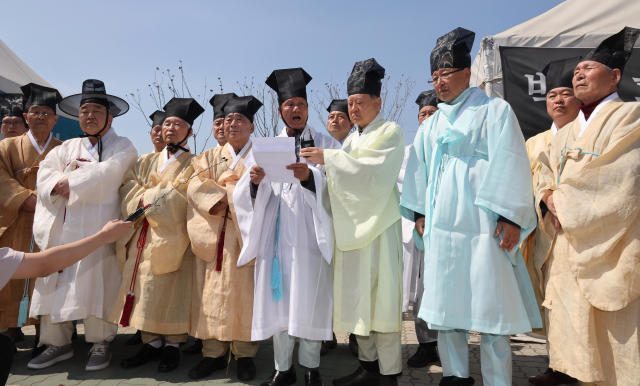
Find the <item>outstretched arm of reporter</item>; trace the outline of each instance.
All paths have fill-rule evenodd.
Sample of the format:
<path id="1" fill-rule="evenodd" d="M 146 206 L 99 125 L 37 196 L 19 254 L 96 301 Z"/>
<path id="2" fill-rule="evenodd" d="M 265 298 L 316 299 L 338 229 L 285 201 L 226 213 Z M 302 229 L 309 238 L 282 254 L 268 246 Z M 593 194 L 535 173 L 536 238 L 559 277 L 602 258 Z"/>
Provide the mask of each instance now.
<path id="1" fill-rule="evenodd" d="M 26 253 L 21 263 L 15 273 L 13 274 L 12 279 L 20 279 L 38 277 L 45 277 L 53 273 L 68 267 L 74 264 L 94 251 L 98 248 L 106 244 L 114 242 L 126 234 L 133 225 L 133 222 L 124 222 L 120 220 L 113 220 L 106 224 L 98 233 L 78 241 L 68 244 L 51 248 L 41 252 L 33 253 Z"/>

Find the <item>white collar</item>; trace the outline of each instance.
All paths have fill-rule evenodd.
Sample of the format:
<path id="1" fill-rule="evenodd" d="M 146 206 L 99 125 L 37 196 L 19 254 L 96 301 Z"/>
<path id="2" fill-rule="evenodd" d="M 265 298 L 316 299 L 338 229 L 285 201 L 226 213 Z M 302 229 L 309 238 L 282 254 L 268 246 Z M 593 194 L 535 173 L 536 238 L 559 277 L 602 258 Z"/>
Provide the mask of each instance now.
<path id="1" fill-rule="evenodd" d="M 42 154 L 49 145 L 53 137 L 50 131 L 48 139 L 47 141 L 43 148 L 40 148 L 31 131 L 32 130 L 28 130 L 27 134 L 29 139 L 31 143 L 34 147 L 39 153 L 40 154 Z"/>
<path id="2" fill-rule="evenodd" d="M 552 131 L 553 136 L 555 137 L 558 131 L 558 129 L 555 123 L 552 123 L 551 129 Z"/>
<path id="3" fill-rule="evenodd" d="M 313 138 L 314 138 L 316 132 L 311 126 L 307 125 L 306 125 L 303 131 L 301 132 L 300 137 L 301 140 L 304 139 L 304 134 L 308 132 L 310 133 L 312 139 Z M 281 131 L 279 135 L 279 137 L 288 137 L 287 130 L 286 132 L 287 127 L 285 126 Z"/>
<path id="4" fill-rule="evenodd" d="M 233 159 L 233 161 L 229 168 L 234 169 L 237 164 L 241 159 L 247 151 L 251 144 L 252 142 L 250 137 L 249 140 L 243 147 L 237 155 L 233 147 L 228 142 L 227 144 L 227 148 L 229 151 Z"/>
<path id="5" fill-rule="evenodd" d="M 366 126 L 364 128 L 362 131 L 361 135 L 359 131 L 358 129 L 359 136 L 363 136 L 367 134 L 371 131 L 372 127 L 378 123 L 383 120 L 381 113 L 378 113 L 378 114 L 375 119 Z"/>
<path id="6" fill-rule="evenodd" d="M 591 114 L 588 120 L 585 119 L 584 113 L 580 109 L 578 116 L 581 127 L 581 130 L 577 137 L 579 138 L 583 135 L 589 125 L 593 120 L 598 113 L 606 104 L 615 99 L 619 97 L 617 92 L 613 93 L 600 102 L 593 112 Z"/>
<path id="7" fill-rule="evenodd" d="M 158 169 L 158 172 L 161 173 L 167 168 L 169 164 L 178 158 L 184 152 L 181 148 L 174 154 L 169 158 L 167 148 L 165 147 L 162 152 L 163 161 L 164 161 L 162 166 Z M 188 145 L 185 149 L 189 149 Z"/>
<path id="8" fill-rule="evenodd" d="M 89 158 L 93 158 L 94 155 L 98 149 L 98 143 L 97 141 L 95 145 L 91 145 L 91 141 L 90 141 L 89 137 L 83 137 L 82 139 L 83 143 L 89 154 Z M 104 146 L 104 141 L 109 137 L 115 133 L 115 132 L 112 125 L 102 138 L 101 136 L 102 141 Z"/>

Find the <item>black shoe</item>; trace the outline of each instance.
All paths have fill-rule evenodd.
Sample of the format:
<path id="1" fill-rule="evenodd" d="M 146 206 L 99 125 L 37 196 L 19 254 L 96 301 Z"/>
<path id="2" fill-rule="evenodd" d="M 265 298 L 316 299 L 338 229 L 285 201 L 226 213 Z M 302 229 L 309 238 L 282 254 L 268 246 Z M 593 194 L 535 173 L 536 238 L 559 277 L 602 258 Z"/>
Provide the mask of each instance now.
<path id="1" fill-rule="evenodd" d="M 74 332 L 72 334 L 71 341 L 76 340 L 78 336 L 77 329 L 76 325 L 74 323 Z"/>
<path id="2" fill-rule="evenodd" d="M 462 378 L 454 376 L 446 376 L 448 377 L 443 377 L 439 384 L 439 386 L 469 386 L 474 385 L 475 381 L 474 379 L 470 377 L 466 378 Z"/>
<path id="3" fill-rule="evenodd" d="M 184 354 L 189 355 L 193 355 L 202 353 L 203 345 L 202 341 L 201 339 L 197 339 L 194 343 L 194 344 L 187 348 L 182 351 Z"/>
<path id="4" fill-rule="evenodd" d="M 36 335 L 34 344 L 31 355 L 32 355 L 32 358 L 34 358 L 38 356 L 44 352 L 46 350 L 47 346 L 45 345 L 38 347 L 39 341 L 39 336 L 37 336 Z"/>
<path id="5" fill-rule="evenodd" d="M 214 358 L 206 357 L 201 360 L 200 363 L 190 370 L 188 376 L 193 379 L 200 379 L 208 377 L 216 371 L 224 369 L 228 366 L 224 356 L 218 358 Z"/>
<path id="6" fill-rule="evenodd" d="M 337 347 L 337 340 L 334 332 L 333 337 L 334 338 L 330 341 L 324 341 L 322 342 L 320 355 L 322 356 L 326 355 L 329 351 L 331 349 L 333 349 Z"/>
<path id="7" fill-rule="evenodd" d="M 333 386 L 362 386 L 379 385 L 380 381 L 380 374 L 376 373 L 370 372 L 361 367 L 357 367 L 359 368 L 353 373 L 349 375 L 342 378 L 336 379 L 332 381 Z"/>
<path id="8" fill-rule="evenodd" d="M 355 334 L 350 334 L 349 337 L 349 347 L 353 355 L 353 356 L 357 357 L 359 356 L 358 351 L 358 343 Z"/>
<path id="9" fill-rule="evenodd" d="M 158 372 L 168 372 L 174 370 L 178 367 L 180 359 L 180 352 L 178 348 L 173 346 L 165 346 L 164 353 L 158 367 Z"/>
<path id="10" fill-rule="evenodd" d="M 249 357 L 245 357 L 237 359 L 237 376 L 239 380 L 246 381 L 250 381 L 255 378 L 257 373 L 253 358 Z"/>
<path id="11" fill-rule="evenodd" d="M 142 344 L 141 333 L 141 332 L 139 329 L 136 333 L 125 342 L 125 345 L 130 346 Z"/>
<path id="12" fill-rule="evenodd" d="M 17 343 L 21 342 L 25 340 L 25 336 L 21 329 L 19 327 L 15 329 L 15 333 L 13 339 L 14 344 Z"/>
<path id="13" fill-rule="evenodd" d="M 306 369 L 305 374 L 305 386 L 324 386 L 318 369 Z"/>
<path id="14" fill-rule="evenodd" d="M 144 344 L 136 354 L 135 356 L 121 361 L 120 366 L 124 368 L 133 368 L 141 366 L 152 360 L 158 360 L 162 358 L 163 352 L 163 347 L 155 348 L 149 344 Z"/>
<path id="15" fill-rule="evenodd" d="M 418 368 L 426 367 L 429 363 L 438 361 L 439 359 L 436 347 L 436 345 L 426 343 L 421 343 L 416 353 L 408 359 L 407 363 L 409 367 Z"/>
<path id="16" fill-rule="evenodd" d="M 568 385 L 575 384 L 579 382 L 578 380 L 567 375 L 561 372 L 557 372 L 550 368 L 547 368 L 545 373 L 529 378 L 529 385 L 536 386 L 551 386 Z"/>
<path id="17" fill-rule="evenodd" d="M 290 369 L 284 372 L 275 370 L 271 377 L 265 382 L 259 386 L 286 386 L 295 384 L 297 380 L 294 366 L 292 365 Z"/>
<path id="18" fill-rule="evenodd" d="M 398 386 L 397 378 L 396 377 L 386 376 L 381 376 L 379 385 L 382 386 Z"/>

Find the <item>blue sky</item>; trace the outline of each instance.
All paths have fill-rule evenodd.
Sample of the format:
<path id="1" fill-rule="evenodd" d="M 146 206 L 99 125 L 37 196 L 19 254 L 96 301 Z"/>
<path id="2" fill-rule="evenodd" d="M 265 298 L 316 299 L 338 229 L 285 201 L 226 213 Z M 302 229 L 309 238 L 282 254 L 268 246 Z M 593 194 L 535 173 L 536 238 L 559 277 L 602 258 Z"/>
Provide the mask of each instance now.
<path id="1" fill-rule="evenodd" d="M 477 52 L 481 38 L 498 33 L 532 18 L 560 4 L 559 0 L 513 1 L 502 0 L 441 2 L 427 1 L 387 1 L 365 0 L 295 1 L 287 0 L 255 1 L 238 0 L 228 1 L 59 1 L 9 1 L 2 6 L 1 39 L 36 72 L 66 95 L 80 92 L 82 81 L 91 78 L 104 80 L 108 93 L 123 97 L 139 88 L 143 93 L 143 106 L 148 115 L 155 109 L 146 89 L 153 80 L 155 68 L 176 70 L 182 61 L 192 93 L 201 93 L 206 76 L 209 89 L 215 89 L 220 77 L 226 92 L 239 92 L 236 82 L 252 77 L 262 83 L 275 68 L 303 67 L 313 78 L 308 89 L 321 88 L 328 81 L 344 83 L 355 62 L 375 57 L 393 79 L 405 74 L 417 82 L 409 100 L 411 105 L 402 122 L 408 139 L 417 128 L 417 110 L 413 102 L 421 91 L 429 89 L 429 55 L 438 37 L 459 26 L 476 32 L 473 57 Z M 117 132 L 130 138 L 142 154 L 152 150 L 148 135 L 149 128 L 139 111 L 133 109 L 113 122 Z M 212 114 L 209 108 L 203 119 L 204 132 L 211 124 Z M 313 111 L 308 122 L 317 129 L 323 130 Z"/>

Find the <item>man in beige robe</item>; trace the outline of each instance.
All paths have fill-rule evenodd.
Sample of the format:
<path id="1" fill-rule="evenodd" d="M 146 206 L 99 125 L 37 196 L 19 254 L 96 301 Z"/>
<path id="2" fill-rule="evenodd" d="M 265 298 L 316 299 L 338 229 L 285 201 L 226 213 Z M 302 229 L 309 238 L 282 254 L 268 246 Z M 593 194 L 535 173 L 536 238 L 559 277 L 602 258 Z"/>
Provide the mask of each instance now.
<path id="1" fill-rule="evenodd" d="M 551 128 L 527 140 L 526 144 L 528 156 L 531 164 L 534 192 L 538 185 L 539 176 L 541 167 L 539 156 L 553 139 L 558 131 L 576 119 L 580 110 L 581 101 L 574 95 L 572 80 L 575 67 L 578 63 L 580 58 L 577 57 L 550 62 L 542 71 L 546 80 L 546 104 L 547 112 L 553 121 Z M 542 306 L 548 275 L 543 275 L 543 269 L 547 269 L 548 265 L 543 266 L 553 240 L 543 232 L 534 230 L 522 244 L 523 254 L 532 283 L 538 306 L 543 317 L 543 329 L 534 329 L 534 333 L 546 335 L 546 327 L 548 323 L 548 310 Z M 548 368 L 544 373 L 530 378 L 529 382 L 536 386 L 546 386 L 576 383 L 576 380 L 558 371 Z M 549 221 L 551 216 L 546 216 L 543 220 Z"/>
<path id="2" fill-rule="evenodd" d="M 233 200 L 236 184 L 247 171 L 243 162 L 251 146 L 250 136 L 254 131 L 253 116 L 262 104 L 252 96 L 237 98 L 226 98 L 225 104 L 224 133 L 228 142 L 224 145 L 207 150 L 192 160 L 195 173 L 204 172 L 190 182 L 187 194 L 189 205 L 187 215 L 187 227 L 193 251 L 196 256 L 192 299 L 190 335 L 203 340 L 203 360 L 188 373 L 191 379 L 206 378 L 216 371 L 226 368 L 229 362 L 226 355 L 230 348 L 237 362 L 237 377 L 244 382 L 255 378 L 256 370 L 253 360 L 259 348 L 259 342 L 251 342 L 254 295 L 254 272 L 255 262 L 239 267 L 237 263 L 243 245 Z"/>
<path id="3" fill-rule="evenodd" d="M 546 206 L 551 221 L 541 221 L 538 229 L 554 239 L 547 263 L 549 267 L 544 306 L 549 309 L 548 332 L 550 367 L 586 383 L 602 385 L 640 385 L 640 345 L 638 331 L 640 320 L 640 248 L 637 243 L 640 236 L 640 103 L 623 103 L 616 93 L 621 75 L 640 30 L 627 27 L 617 34 L 606 39 L 576 66 L 573 81 L 575 95 L 583 102 L 578 118 L 558 132 L 550 144 L 540 156 L 541 167 L 536 195 L 536 208 L 541 219 Z"/>
<path id="4" fill-rule="evenodd" d="M 163 107 L 166 114 L 162 129 L 163 137 L 167 146 L 162 152 L 143 155 L 125 174 L 120 192 L 122 213 L 125 217 L 142 207 L 149 208 L 136 222 L 135 228 L 117 243 L 118 260 L 122 273 L 122 282 L 116 303 L 109 319 L 113 323 L 134 327 L 140 330 L 143 345 L 136 355 L 121 362 L 121 368 L 131 368 L 138 367 L 153 359 L 161 359 L 158 371 L 165 372 L 177 369 L 180 360 L 179 344 L 187 340 L 189 330 L 191 293 L 194 257 L 187 232 L 187 186 L 186 181 L 193 175 L 192 157 L 185 143 L 191 135 L 193 122 L 204 110 L 193 98 L 174 98 Z M 166 345 L 163 351 L 161 335 L 165 335 Z"/>
<path id="5" fill-rule="evenodd" d="M 32 231 L 35 207 L 37 199 L 36 179 L 39 164 L 51 150 L 62 143 L 51 136 L 51 131 L 57 122 L 56 105 L 62 98 L 57 90 L 32 83 L 22 87 L 26 96 L 26 108 L 23 112 L 22 94 L 8 94 L 20 96 L 19 100 L 3 103 L 0 110 L 3 128 L 10 120 L 14 128 L 17 121 L 22 126 L 28 119 L 30 130 L 22 135 L 0 141 L 0 247 L 8 247 L 21 252 L 36 252 L 40 250 L 32 240 Z M 16 279 L 10 281 L 0 292 L 0 329 L 8 328 L 6 334 L 13 338 L 18 334 L 22 336 L 19 326 L 36 324 L 36 341 L 32 355 L 36 356 L 43 351 L 46 347 L 37 348 L 39 337 L 39 322 L 35 319 L 18 320 L 21 301 L 26 294 L 31 299 L 36 279 Z M 29 282 L 27 291 L 25 294 L 25 284 Z"/>

